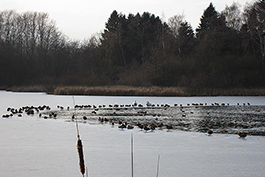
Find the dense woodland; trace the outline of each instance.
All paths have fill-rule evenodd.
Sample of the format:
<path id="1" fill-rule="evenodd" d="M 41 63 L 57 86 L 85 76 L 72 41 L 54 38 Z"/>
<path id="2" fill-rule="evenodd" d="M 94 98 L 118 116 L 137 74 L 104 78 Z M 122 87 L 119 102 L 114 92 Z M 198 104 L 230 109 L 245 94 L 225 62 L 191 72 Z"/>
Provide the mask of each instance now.
<path id="1" fill-rule="evenodd" d="M 183 15 L 176 15 L 170 18 L 167 22 L 163 22 L 159 17 L 147 12 L 127 15 L 113 11 L 106 23 L 104 31 L 100 35 L 96 35 L 85 41 L 73 41 L 59 31 L 54 22 L 47 13 L 33 12 L 18 13 L 12 10 L 0 11 L 0 86 L 5 87 L 28 85 L 61 86 L 71 85 L 88 86 L 123 85 L 132 86 L 154 86 L 200 88 L 264 88 L 265 84 L 265 0 L 260 0 L 242 7 L 236 3 L 226 7 L 223 11 L 217 12 L 212 2 L 205 10 L 201 17 L 199 26 L 195 29 L 185 19 Z"/>

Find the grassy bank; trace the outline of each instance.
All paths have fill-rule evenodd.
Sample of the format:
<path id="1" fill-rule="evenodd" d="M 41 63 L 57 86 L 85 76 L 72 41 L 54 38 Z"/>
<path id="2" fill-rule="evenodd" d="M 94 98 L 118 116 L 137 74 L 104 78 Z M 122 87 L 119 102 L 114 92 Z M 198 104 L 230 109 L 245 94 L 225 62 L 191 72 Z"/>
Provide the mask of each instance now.
<path id="1" fill-rule="evenodd" d="M 59 86 L 55 87 L 33 86 L 26 86 L 22 87 L 16 87 L 8 88 L 7 90 L 18 92 L 45 92 L 50 94 L 61 95 L 91 95 L 114 96 L 265 96 L 265 89 L 261 88 L 257 89 L 257 88 L 250 89 L 242 88 L 222 89 L 204 88 L 191 88 L 169 87 L 158 87 L 154 86 L 150 87 L 142 87 L 120 86 L 101 86 L 97 87 L 75 86 Z"/>

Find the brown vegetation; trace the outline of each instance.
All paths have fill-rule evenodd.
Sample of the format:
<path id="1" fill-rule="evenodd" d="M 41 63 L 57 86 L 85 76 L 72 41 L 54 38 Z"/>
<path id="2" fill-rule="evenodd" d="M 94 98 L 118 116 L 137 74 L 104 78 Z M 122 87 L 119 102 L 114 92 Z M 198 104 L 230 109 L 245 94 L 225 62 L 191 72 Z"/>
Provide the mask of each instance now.
<path id="1" fill-rule="evenodd" d="M 47 89 L 44 87 L 40 85 L 32 85 L 28 86 L 15 86 L 7 88 L 3 87 L 2 90 L 4 90 L 16 92 L 49 92 L 48 89 Z"/>
<path id="2" fill-rule="evenodd" d="M 87 95 L 110 96 L 265 96 L 265 88 L 233 88 L 229 89 L 209 88 L 196 88 L 190 89 L 192 88 L 176 87 L 159 87 L 155 86 L 145 87 L 120 86 L 97 86 L 93 87 L 87 86 L 61 86 L 47 87 L 39 85 L 37 86 L 25 86 L 13 87 L 6 89 L 2 89 L 17 92 L 45 92 L 50 94 L 59 95 Z"/>
<path id="3" fill-rule="evenodd" d="M 58 87 L 55 89 L 53 94 L 58 95 L 98 95 L 119 96 L 184 96 L 185 94 L 185 90 L 184 88 L 164 87 L 154 87 L 156 86 L 148 87 L 140 87 L 120 86 L 105 86 L 95 87 L 75 86 L 70 86 L 66 87 Z"/>
<path id="4" fill-rule="evenodd" d="M 211 89 L 207 88 L 197 89 L 190 89 L 175 87 L 154 87 L 156 86 L 148 87 L 140 87 L 118 86 L 95 87 L 82 87 L 71 86 L 67 87 L 58 87 L 54 90 L 53 94 L 58 95 L 96 95 L 119 96 L 265 96 L 265 89 L 242 89 L 238 88 L 228 89 Z"/>

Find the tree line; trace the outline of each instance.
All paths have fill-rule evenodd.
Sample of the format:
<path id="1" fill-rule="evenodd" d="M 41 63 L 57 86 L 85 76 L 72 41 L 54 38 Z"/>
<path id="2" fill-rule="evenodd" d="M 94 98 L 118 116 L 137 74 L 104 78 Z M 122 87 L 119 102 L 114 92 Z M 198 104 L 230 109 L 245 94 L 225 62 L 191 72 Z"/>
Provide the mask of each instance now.
<path id="1" fill-rule="evenodd" d="M 53 85 L 57 86 L 62 85 L 100 86 L 115 85 L 142 86 L 155 86 L 201 88 L 265 87 L 265 0 L 258 0 L 251 4 L 246 5 L 242 11 L 240 4 L 234 3 L 230 6 L 226 6 L 223 11 L 217 12 L 212 2 L 205 10 L 201 17 L 199 26 L 194 30 L 190 24 L 185 20 L 184 15 L 176 15 L 170 18 L 168 22 L 164 22 L 157 16 L 148 12 L 127 15 L 113 11 L 105 24 L 105 29 L 100 35 L 91 37 L 88 41 L 73 41 L 59 31 L 54 22 L 47 13 L 33 12 L 18 13 L 14 11 L 0 11 L 0 86 L 5 87 L 24 85 Z"/>

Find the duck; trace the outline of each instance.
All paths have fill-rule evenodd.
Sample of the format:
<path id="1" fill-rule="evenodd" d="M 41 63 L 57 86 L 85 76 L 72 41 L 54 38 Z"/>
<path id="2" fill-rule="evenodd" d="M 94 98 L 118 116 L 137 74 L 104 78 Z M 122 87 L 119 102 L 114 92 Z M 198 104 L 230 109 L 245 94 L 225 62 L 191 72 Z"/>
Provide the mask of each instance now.
<path id="1" fill-rule="evenodd" d="M 145 131 L 146 132 L 151 129 L 149 127 L 149 126 L 144 125 L 143 128 Z"/>
<path id="2" fill-rule="evenodd" d="M 139 104 L 138 107 L 143 107 L 143 105 L 141 104 Z"/>
<path id="3" fill-rule="evenodd" d="M 212 130 L 208 130 L 207 132 L 209 136 L 214 133 L 213 132 Z"/>
<path id="4" fill-rule="evenodd" d="M 239 139 L 240 138 L 245 138 L 247 135 L 247 133 L 242 132 L 238 132 Z"/>
<path id="5" fill-rule="evenodd" d="M 146 101 L 146 106 L 148 106 L 148 107 L 153 105 L 148 101 Z"/>
<path id="6" fill-rule="evenodd" d="M 173 127 L 172 125 L 166 125 L 167 132 L 168 131 L 169 131 L 174 128 Z"/>
<path id="7" fill-rule="evenodd" d="M 121 128 L 122 130 L 127 127 L 126 126 L 125 124 L 124 124 L 121 125 L 117 128 Z"/>
<path id="8" fill-rule="evenodd" d="M 100 117 L 99 116 L 98 121 L 101 123 L 105 122 L 104 121 L 104 119 Z"/>
<path id="9" fill-rule="evenodd" d="M 142 130 L 144 126 L 140 123 L 138 122 L 136 125 Z"/>
<path id="10" fill-rule="evenodd" d="M 153 131 L 156 129 L 156 125 L 152 124 L 149 126 L 152 132 Z"/>
<path id="11" fill-rule="evenodd" d="M 135 126 L 129 125 L 127 125 L 127 129 L 133 129 L 134 127 Z"/>
<path id="12" fill-rule="evenodd" d="M 2 118 L 9 118 L 9 115 L 7 113 L 6 115 L 2 115 Z"/>
<path id="13" fill-rule="evenodd" d="M 164 125 L 163 123 L 160 123 L 158 126 L 161 131 Z"/>

